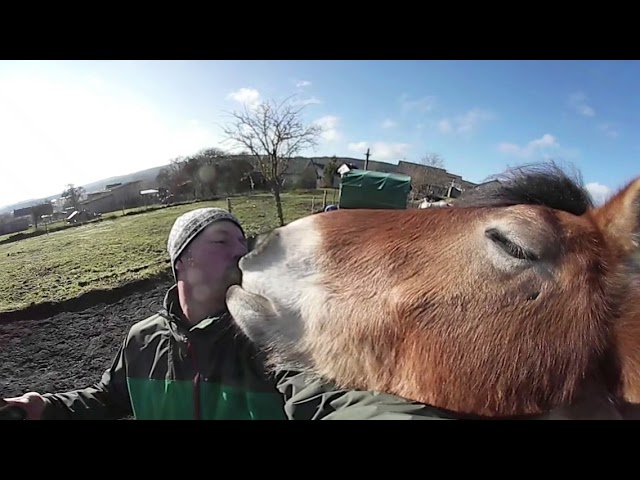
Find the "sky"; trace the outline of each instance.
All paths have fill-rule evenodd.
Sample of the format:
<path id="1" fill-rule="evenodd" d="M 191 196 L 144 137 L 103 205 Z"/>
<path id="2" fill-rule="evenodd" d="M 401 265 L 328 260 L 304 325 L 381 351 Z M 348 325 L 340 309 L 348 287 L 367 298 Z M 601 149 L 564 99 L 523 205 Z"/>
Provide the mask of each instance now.
<path id="1" fill-rule="evenodd" d="M 598 203 L 639 174 L 640 136 L 635 134 L 640 126 L 640 62 L 632 61 L 181 61 L 0 61 L 0 154 L 3 182 L 0 191 L 0 205 L 61 193 L 68 183 L 79 185 L 168 163 L 172 158 L 191 155 L 206 147 L 228 148 L 221 130 L 230 112 L 263 100 L 281 100 L 295 93 L 297 101 L 305 104 L 304 121 L 322 126 L 322 139 L 315 149 L 300 153 L 305 156 L 335 155 L 362 158 L 369 147 L 372 160 L 396 163 L 400 160 L 417 161 L 427 154 L 439 154 L 447 170 L 477 184 L 511 166 L 551 159 L 577 167 Z"/>

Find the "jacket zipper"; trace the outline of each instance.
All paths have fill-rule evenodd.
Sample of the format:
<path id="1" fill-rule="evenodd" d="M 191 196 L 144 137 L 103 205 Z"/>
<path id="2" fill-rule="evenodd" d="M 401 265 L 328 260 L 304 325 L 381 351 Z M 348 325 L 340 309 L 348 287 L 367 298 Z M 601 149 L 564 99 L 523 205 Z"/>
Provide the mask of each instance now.
<path id="1" fill-rule="evenodd" d="M 189 339 L 187 345 L 188 353 L 192 359 L 195 372 L 193 380 L 193 400 L 194 416 L 195 420 L 201 420 L 200 409 L 200 376 L 195 348 Z"/>

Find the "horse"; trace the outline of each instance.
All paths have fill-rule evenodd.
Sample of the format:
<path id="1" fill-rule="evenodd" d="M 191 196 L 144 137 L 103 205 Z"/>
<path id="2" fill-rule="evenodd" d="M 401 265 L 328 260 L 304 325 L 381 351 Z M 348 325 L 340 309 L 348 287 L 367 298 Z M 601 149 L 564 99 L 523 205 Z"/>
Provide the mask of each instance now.
<path id="1" fill-rule="evenodd" d="M 460 198 L 452 208 L 392 210 L 341 210 L 304 217 L 259 236 L 254 249 L 239 261 L 242 281 L 227 291 L 227 307 L 241 331 L 266 353 L 268 369 L 297 369 L 343 388 L 380 391 L 467 416 L 482 418 L 551 417 L 558 411 L 577 418 L 620 418 L 640 404 L 640 271 L 635 257 L 640 233 L 640 177 L 631 181 L 603 204 L 597 207 L 580 181 L 555 165 L 542 165 L 509 170 L 498 182 Z"/>

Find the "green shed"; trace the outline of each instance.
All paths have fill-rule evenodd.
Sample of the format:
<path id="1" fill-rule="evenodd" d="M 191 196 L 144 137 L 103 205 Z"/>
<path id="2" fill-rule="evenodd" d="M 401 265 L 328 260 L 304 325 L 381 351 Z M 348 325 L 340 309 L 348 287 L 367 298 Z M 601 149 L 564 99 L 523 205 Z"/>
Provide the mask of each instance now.
<path id="1" fill-rule="evenodd" d="M 406 209 L 408 197 L 411 189 L 411 177 L 401 174 L 384 173 L 376 171 L 354 169 L 348 171 L 342 176 L 340 184 L 340 196 L 339 207 L 349 209 Z"/>

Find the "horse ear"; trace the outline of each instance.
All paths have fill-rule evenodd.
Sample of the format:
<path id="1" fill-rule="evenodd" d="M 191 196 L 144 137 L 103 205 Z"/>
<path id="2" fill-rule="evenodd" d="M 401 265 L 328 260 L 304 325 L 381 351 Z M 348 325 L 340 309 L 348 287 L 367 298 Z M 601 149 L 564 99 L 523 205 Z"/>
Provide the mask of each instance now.
<path id="1" fill-rule="evenodd" d="M 624 255 L 633 254 L 640 246 L 640 177 L 638 177 L 612 197 L 603 205 L 592 211 L 592 217 L 609 243 Z"/>

